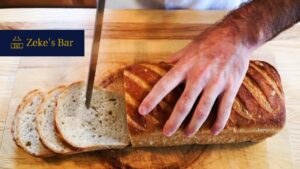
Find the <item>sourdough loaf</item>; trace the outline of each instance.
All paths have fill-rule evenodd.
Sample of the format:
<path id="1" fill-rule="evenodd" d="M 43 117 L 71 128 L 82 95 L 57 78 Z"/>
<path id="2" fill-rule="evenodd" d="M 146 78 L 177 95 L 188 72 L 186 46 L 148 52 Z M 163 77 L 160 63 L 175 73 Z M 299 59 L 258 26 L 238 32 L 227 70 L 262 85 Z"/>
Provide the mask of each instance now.
<path id="1" fill-rule="evenodd" d="M 199 131 L 192 137 L 188 138 L 183 135 L 183 129 L 190 119 L 187 118 L 176 133 L 172 137 L 167 137 L 163 135 L 162 129 L 183 89 L 183 87 L 177 87 L 159 103 L 159 104 L 149 115 L 141 116 L 138 112 L 138 107 L 143 99 L 155 84 L 172 66 L 164 63 L 156 64 L 136 64 L 128 66 L 124 72 L 124 82 L 126 106 L 128 129 L 132 147 L 147 146 L 168 146 L 190 144 L 209 144 L 232 143 L 251 141 L 255 143 L 275 134 L 284 126 L 285 120 L 285 102 L 279 75 L 275 68 L 267 63 L 259 61 L 251 61 L 247 73 L 236 97 L 232 108 L 230 117 L 225 128 L 219 135 L 215 136 L 211 134 L 210 129 L 216 117 L 217 104 L 215 105 L 206 121 Z"/>

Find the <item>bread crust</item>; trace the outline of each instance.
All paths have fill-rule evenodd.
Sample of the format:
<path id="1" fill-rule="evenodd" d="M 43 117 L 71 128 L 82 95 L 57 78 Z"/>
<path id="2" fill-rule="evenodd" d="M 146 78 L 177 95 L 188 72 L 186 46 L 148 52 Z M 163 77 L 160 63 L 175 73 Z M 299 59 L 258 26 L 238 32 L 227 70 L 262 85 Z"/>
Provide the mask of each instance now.
<path id="1" fill-rule="evenodd" d="M 73 154 L 77 153 L 76 149 L 75 149 L 70 145 L 66 143 L 65 144 L 66 148 L 67 147 L 64 151 L 60 151 L 58 150 L 50 144 L 49 143 L 43 135 L 42 127 L 41 125 L 42 121 L 41 117 L 43 113 L 44 104 L 46 104 L 46 101 L 51 98 L 53 93 L 59 92 L 63 92 L 66 88 L 65 84 L 60 86 L 58 86 L 52 89 L 46 94 L 44 102 L 41 104 L 38 110 L 37 117 L 37 122 L 36 120 L 37 126 L 37 130 L 40 136 L 40 138 L 42 142 L 47 148 L 56 153 L 62 155 L 66 155 Z M 64 140 L 59 137 L 60 140 L 64 142 Z M 56 127 L 54 125 L 55 129 L 56 131 Z M 54 117 L 54 112 L 53 115 Z"/>
<path id="2" fill-rule="evenodd" d="M 124 71 L 124 82 L 126 106 L 128 128 L 131 142 L 134 147 L 143 146 L 167 146 L 189 144 L 214 144 L 238 142 L 251 141 L 256 142 L 264 139 L 277 133 L 285 125 L 285 105 L 284 96 L 278 72 L 272 65 L 262 61 L 250 61 L 249 67 L 247 73 L 234 102 L 230 117 L 223 131 L 217 136 L 210 135 L 210 129 L 216 117 L 217 105 L 215 104 L 208 118 L 196 135 L 190 138 L 185 137 L 182 132 L 185 126 L 189 122 L 190 116 L 184 121 L 179 130 L 173 137 L 165 137 L 162 132 L 163 127 L 178 99 L 183 90 L 183 86 L 177 87 L 147 116 L 141 116 L 138 112 L 138 106 L 154 85 L 167 71 L 171 69 L 171 65 L 164 63 L 155 64 L 139 63 L 128 66 Z"/>
<path id="3" fill-rule="evenodd" d="M 11 128 L 11 132 L 13 137 L 13 139 L 18 146 L 19 146 L 19 143 L 16 142 L 16 133 L 17 135 L 16 126 L 16 120 L 19 113 L 23 108 L 25 103 L 27 102 L 27 100 L 31 99 L 31 98 L 35 93 L 36 91 L 37 93 L 38 89 L 35 89 L 29 92 L 25 95 L 20 103 L 17 107 L 13 120 Z"/>
<path id="4" fill-rule="evenodd" d="M 12 127 L 12 132 L 14 139 L 14 140 L 19 147 L 20 147 L 28 153 L 34 156 L 39 157 L 49 157 L 54 155 L 54 153 L 44 146 L 42 142 L 41 143 L 44 149 L 44 151 L 38 153 L 34 153 L 28 150 L 26 147 L 20 140 L 19 132 L 18 127 L 20 124 L 20 114 L 23 109 L 24 108 L 29 104 L 30 104 L 32 99 L 37 95 L 40 95 L 42 98 L 41 104 L 44 100 L 44 95 L 42 91 L 38 90 L 33 90 L 26 95 L 18 107 L 16 111 L 15 119 L 14 120 L 13 125 L 15 125 L 15 127 Z"/>
<path id="5" fill-rule="evenodd" d="M 58 111 L 58 103 L 57 99 L 55 105 L 56 109 L 55 107 L 54 117 L 54 121 L 57 132 L 58 130 L 58 135 L 62 140 L 76 149 L 76 150 L 81 151 L 85 149 L 86 148 L 81 148 L 73 144 L 67 139 L 64 137 L 64 133 L 63 132 L 59 126 Z M 64 95 L 67 95 L 68 90 L 74 86 L 83 86 L 84 84 L 84 82 L 82 81 L 77 81 L 75 82 L 74 82 L 67 86 L 65 90 L 63 91 L 59 97 L 61 97 L 62 98 L 66 96 Z"/>

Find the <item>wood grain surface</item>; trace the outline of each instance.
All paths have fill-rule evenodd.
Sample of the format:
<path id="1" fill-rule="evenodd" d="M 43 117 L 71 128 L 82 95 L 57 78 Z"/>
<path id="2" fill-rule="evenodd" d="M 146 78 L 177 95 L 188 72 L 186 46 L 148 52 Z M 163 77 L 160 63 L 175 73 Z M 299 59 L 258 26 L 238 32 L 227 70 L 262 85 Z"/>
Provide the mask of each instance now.
<path id="1" fill-rule="evenodd" d="M 20 100 L 28 91 L 38 88 L 48 90 L 60 84 L 65 84 L 77 80 L 86 80 L 93 30 L 93 23 L 95 11 L 91 9 L 0 9 L 0 29 L 85 29 L 85 57 L 52 57 L 0 58 L 0 139 L 0 168 L 129 168 L 264 168 L 279 168 L 300 168 L 300 162 L 300 114 L 299 95 L 300 75 L 300 28 L 299 24 L 286 31 L 279 36 L 256 51 L 253 56 L 274 63 L 275 58 L 281 76 L 286 97 L 287 113 L 287 123 L 285 128 L 277 135 L 260 143 L 255 144 L 249 143 L 225 145 L 188 146 L 161 148 L 143 148 L 135 149 L 129 148 L 122 150 L 109 150 L 86 153 L 76 155 L 43 159 L 32 157 L 21 150 L 13 143 L 10 131 L 11 123 L 15 109 Z M 106 11 L 103 37 L 97 74 L 97 81 L 101 80 L 109 73 L 126 64 L 138 61 L 148 61 L 155 62 L 163 60 L 181 48 L 204 29 L 224 16 L 227 11 L 144 11 L 140 10 L 134 11 L 124 10 L 122 11 Z"/>

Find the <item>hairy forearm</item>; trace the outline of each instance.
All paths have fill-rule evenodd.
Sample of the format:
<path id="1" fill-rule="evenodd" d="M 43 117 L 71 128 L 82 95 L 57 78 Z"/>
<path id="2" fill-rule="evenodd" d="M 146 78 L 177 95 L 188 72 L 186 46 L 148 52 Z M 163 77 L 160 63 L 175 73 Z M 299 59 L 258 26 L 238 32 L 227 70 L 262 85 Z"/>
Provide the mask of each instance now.
<path id="1" fill-rule="evenodd" d="M 271 39 L 300 20 L 300 0 L 254 0 L 249 3 L 243 5 L 238 9 L 231 12 L 217 25 L 222 26 L 227 26 L 231 27 L 234 31 L 235 36 L 240 36 L 242 41 L 244 45 L 250 48 L 255 48 L 261 45 L 265 42 Z"/>

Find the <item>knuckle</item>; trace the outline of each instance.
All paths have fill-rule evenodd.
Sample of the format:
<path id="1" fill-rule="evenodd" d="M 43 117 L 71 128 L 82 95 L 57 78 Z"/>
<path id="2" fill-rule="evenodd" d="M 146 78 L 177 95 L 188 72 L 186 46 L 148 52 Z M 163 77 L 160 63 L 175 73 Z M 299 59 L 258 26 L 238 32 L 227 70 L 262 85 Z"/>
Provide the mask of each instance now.
<path id="1" fill-rule="evenodd" d="M 177 110 L 178 114 L 183 115 L 187 114 L 188 109 L 187 106 L 183 105 L 178 105 Z"/>
<path id="2" fill-rule="evenodd" d="M 215 85 L 220 85 L 223 84 L 226 80 L 227 82 L 227 78 L 226 75 L 217 75 L 217 77 L 215 77 L 215 79 L 213 81 Z"/>
<path id="3" fill-rule="evenodd" d="M 231 111 L 233 104 L 234 101 L 229 101 L 226 105 L 225 103 L 224 110 L 224 114 L 229 114 Z"/>
<path id="4" fill-rule="evenodd" d="M 160 93 L 166 93 L 168 91 L 168 87 L 166 83 L 163 81 L 159 81 L 161 82 L 157 83 L 154 89 L 156 89 L 156 91 L 158 91 Z"/>
<path id="5" fill-rule="evenodd" d="M 242 75 L 245 71 L 246 73 L 247 68 L 248 67 L 244 65 L 246 64 L 239 64 L 237 63 L 233 65 L 233 69 L 237 71 L 236 72 Z"/>
<path id="6" fill-rule="evenodd" d="M 210 97 L 206 97 L 208 98 L 205 98 L 202 102 L 201 106 L 204 111 L 208 111 L 208 109 L 212 106 L 214 102 L 212 98 Z"/>
<path id="7" fill-rule="evenodd" d="M 169 72 L 169 75 L 172 76 L 176 76 L 180 74 L 181 72 L 182 74 L 182 70 L 181 67 L 176 64 Z"/>
<path id="8" fill-rule="evenodd" d="M 237 80 L 236 82 L 233 78 L 229 78 L 228 80 L 227 78 L 227 82 L 226 85 L 228 89 L 229 90 L 230 90 L 234 89 L 237 85 Z"/>
<path id="9" fill-rule="evenodd" d="M 192 69 L 192 70 L 188 72 L 187 77 L 189 79 L 192 81 L 199 82 L 205 81 L 210 77 L 209 74 L 208 69 L 207 67 L 203 67 L 203 68 Z"/>
<path id="10" fill-rule="evenodd" d="M 206 118 L 208 114 L 208 112 L 206 111 L 199 110 L 200 111 L 196 111 L 194 114 L 196 115 L 194 115 L 197 121 L 197 122 L 201 121 L 201 120 Z"/>
<path id="11" fill-rule="evenodd" d="M 183 104 L 184 104 L 191 101 L 192 99 L 192 97 L 190 93 L 191 93 L 191 91 L 187 91 L 182 94 L 180 103 Z"/>
<path id="12" fill-rule="evenodd" d="M 203 78 L 201 78 L 203 75 L 203 71 L 201 70 L 202 71 L 198 71 L 197 73 L 189 71 L 187 75 L 187 78 L 191 80 L 192 81 L 197 82 L 201 79 Z"/>
<path id="13" fill-rule="evenodd" d="M 188 86 L 189 91 L 192 93 L 193 92 L 197 92 L 201 86 L 201 82 L 202 83 L 200 80 L 196 79 L 192 79 L 189 85 Z"/>

